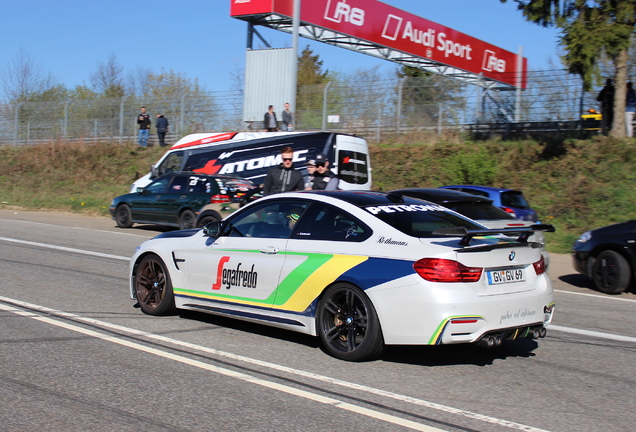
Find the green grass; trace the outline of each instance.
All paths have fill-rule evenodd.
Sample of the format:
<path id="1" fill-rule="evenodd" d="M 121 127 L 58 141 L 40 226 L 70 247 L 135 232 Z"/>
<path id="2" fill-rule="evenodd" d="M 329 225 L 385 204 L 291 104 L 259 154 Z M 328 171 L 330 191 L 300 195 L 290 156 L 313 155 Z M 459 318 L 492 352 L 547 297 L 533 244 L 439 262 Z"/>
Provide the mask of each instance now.
<path id="1" fill-rule="evenodd" d="M 434 187 L 455 183 L 472 183 L 522 189 L 531 204 L 539 213 L 541 221 L 554 224 L 558 231 L 546 234 L 548 250 L 557 253 L 568 253 L 572 243 L 583 231 L 636 217 L 636 199 L 635 141 L 627 139 L 620 140 L 598 137 L 592 139 L 545 142 L 533 141 L 472 141 L 458 136 L 438 137 L 425 134 L 411 134 L 388 140 L 380 144 L 370 144 L 374 190 L 385 190 L 409 187 Z M 0 146 L 0 208 L 21 208 L 31 210 L 54 210 L 106 216 L 111 198 L 128 192 L 132 182 L 149 171 L 150 165 L 158 160 L 166 149 L 157 147 L 141 148 L 135 144 L 71 142 L 67 143 L 53 141 L 47 144 L 21 147 Z"/>

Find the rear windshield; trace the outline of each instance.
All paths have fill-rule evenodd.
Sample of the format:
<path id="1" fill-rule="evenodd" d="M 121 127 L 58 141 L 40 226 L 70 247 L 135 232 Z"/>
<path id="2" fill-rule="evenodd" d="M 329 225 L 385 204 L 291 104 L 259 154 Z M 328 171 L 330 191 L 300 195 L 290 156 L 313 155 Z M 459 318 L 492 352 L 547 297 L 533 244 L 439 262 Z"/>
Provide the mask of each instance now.
<path id="1" fill-rule="evenodd" d="M 484 229 L 484 227 L 471 220 L 454 213 L 450 212 L 445 208 L 439 205 L 433 204 L 389 204 L 385 205 L 364 207 L 367 211 L 391 226 L 408 235 L 419 238 L 444 237 L 431 234 L 437 229 L 461 226 L 471 229 Z"/>
<path id="2" fill-rule="evenodd" d="M 529 209 L 530 207 L 523 195 L 522 192 L 516 191 L 509 191 L 505 192 L 502 192 L 501 197 L 501 201 L 503 206 L 505 206 L 523 209 Z"/>
<path id="3" fill-rule="evenodd" d="M 514 216 L 489 203 L 469 202 L 461 202 L 457 203 L 445 203 L 444 206 L 465 216 L 471 219 L 478 220 L 492 220 L 511 219 L 515 219 Z"/>

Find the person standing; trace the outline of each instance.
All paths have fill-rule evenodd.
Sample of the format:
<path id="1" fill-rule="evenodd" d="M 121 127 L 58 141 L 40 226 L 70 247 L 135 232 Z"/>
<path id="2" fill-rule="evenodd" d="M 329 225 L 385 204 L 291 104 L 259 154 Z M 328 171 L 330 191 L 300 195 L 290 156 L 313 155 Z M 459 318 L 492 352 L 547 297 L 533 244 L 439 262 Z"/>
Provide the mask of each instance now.
<path id="1" fill-rule="evenodd" d="M 316 170 L 314 174 L 312 190 L 338 190 L 339 179 L 333 172 L 329 170 L 329 162 L 324 154 L 318 154 L 316 157 Z"/>
<path id="2" fill-rule="evenodd" d="M 156 126 L 159 144 L 161 147 L 165 146 L 165 137 L 168 130 L 169 124 L 167 118 L 160 114 L 161 115 L 157 115 Z"/>
<path id="3" fill-rule="evenodd" d="M 626 130 L 628 137 L 633 137 L 633 123 L 634 114 L 636 111 L 636 92 L 634 91 L 632 82 L 627 82 L 626 103 L 626 110 L 625 114 Z"/>
<path id="4" fill-rule="evenodd" d="M 141 111 L 137 118 L 137 122 L 139 126 L 139 132 L 138 141 L 140 146 L 145 147 L 148 145 L 149 130 L 151 125 L 150 115 L 146 111 L 146 107 L 142 105 Z"/>
<path id="5" fill-rule="evenodd" d="M 293 131 L 293 115 L 291 111 L 290 110 L 290 106 L 289 102 L 284 104 L 284 109 L 282 115 L 282 119 L 283 131 Z"/>
<path id="6" fill-rule="evenodd" d="M 265 131 L 272 132 L 274 132 L 278 130 L 276 115 L 274 111 L 274 107 L 273 105 L 269 105 L 268 110 L 265 114 L 264 117 L 264 125 Z"/>
<path id="7" fill-rule="evenodd" d="M 293 149 L 290 147 L 284 147 L 281 152 L 282 158 L 282 163 L 269 169 L 264 182 L 263 190 L 263 194 L 267 195 L 284 192 L 304 190 L 304 180 L 302 174 L 294 169 L 293 164 Z"/>
<path id="8" fill-rule="evenodd" d="M 601 102 L 602 126 L 602 133 L 607 134 L 612 127 L 613 119 L 613 110 L 614 96 L 615 90 L 611 79 L 607 79 L 606 84 L 600 92 L 597 98 L 597 102 Z"/>
<path id="9" fill-rule="evenodd" d="M 312 190 L 315 170 L 316 172 L 315 160 L 312 159 L 307 162 L 307 166 L 306 167 L 307 171 L 307 175 L 305 177 L 305 190 Z"/>

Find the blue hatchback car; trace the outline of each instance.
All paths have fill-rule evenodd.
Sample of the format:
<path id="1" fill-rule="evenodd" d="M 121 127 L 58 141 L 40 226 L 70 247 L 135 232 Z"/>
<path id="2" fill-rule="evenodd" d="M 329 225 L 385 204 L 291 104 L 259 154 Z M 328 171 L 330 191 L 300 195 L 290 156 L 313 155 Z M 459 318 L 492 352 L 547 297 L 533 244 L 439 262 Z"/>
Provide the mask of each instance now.
<path id="1" fill-rule="evenodd" d="M 502 209 L 508 213 L 516 215 L 514 216 L 521 220 L 537 222 L 538 220 L 537 212 L 531 208 L 521 191 L 512 189 L 473 185 L 452 185 L 448 186 L 442 186 L 443 189 L 452 189 L 475 195 L 486 197 L 494 201 L 492 204 Z"/>

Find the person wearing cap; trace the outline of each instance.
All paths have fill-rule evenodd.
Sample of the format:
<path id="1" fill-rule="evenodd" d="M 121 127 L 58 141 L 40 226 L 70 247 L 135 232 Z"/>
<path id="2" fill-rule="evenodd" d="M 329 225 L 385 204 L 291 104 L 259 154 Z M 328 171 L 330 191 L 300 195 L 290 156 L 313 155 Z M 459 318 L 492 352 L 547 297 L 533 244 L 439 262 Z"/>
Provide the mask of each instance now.
<path id="1" fill-rule="evenodd" d="M 315 159 L 316 167 L 313 177 L 313 181 L 312 190 L 338 190 L 339 179 L 333 172 L 329 170 L 329 161 L 324 154 L 318 154 Z"/>
<path id="2" fill-rule="evenodd" d="M 267 195 L 284 192 L 303 190 L 304 188 L 304 181 L 303 176 L 300 172 L 295 170 L 292 163 L 293 157 L 293 149 L 290 147 L 284 147 L 281 152 L 282 154 L 282 163 L 269 169 L 264 182 L 263 190 L 263 194 Z"/>
<path id="3" fill-rule="evenodd" d="M 307 175 L 305 177 L 305 190 L 312 190 L 313 183 L 315 170 L 316 170 L 316 166 L 315 165 L 316 163 L 314 159 L 307 161 L 307 165 L 306 167 L 307 171 Z"/>
<path id="4" fill-rule="evenodd" d="M 291 212 L 286 216 L 287 220 L 287 227 L 292 231 L 295 225 L 298 221 L 304 209 L 300 208 L 296 207 L 297 208 L 293 208 Z"/>

